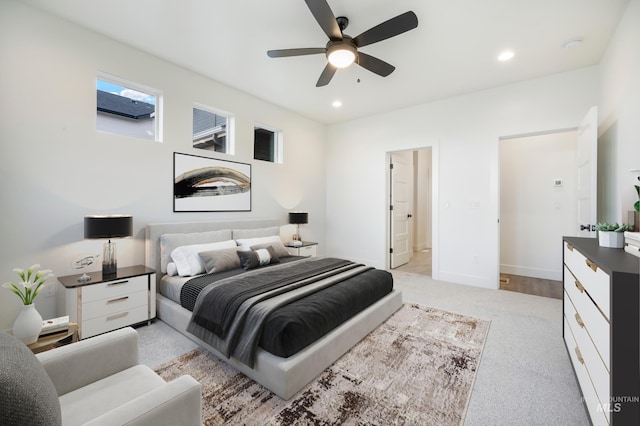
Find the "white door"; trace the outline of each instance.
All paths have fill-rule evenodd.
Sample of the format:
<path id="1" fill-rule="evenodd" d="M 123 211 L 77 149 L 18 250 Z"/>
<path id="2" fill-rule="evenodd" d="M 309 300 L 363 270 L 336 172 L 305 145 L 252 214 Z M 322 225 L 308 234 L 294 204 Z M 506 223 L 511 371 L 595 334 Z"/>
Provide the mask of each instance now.
<path id="1" fill-rule="evenodd" d="M 409 262 L 411 253 L 410 244 L 410 228 L 412 181 L 413 177 L 412 164 L 413 154 L 409 151 L 391 154 L 390 173 L 390 212 L 391 224 L 390 247 L 390 267 L 395 268 L 400 266 Z"/>
<path id="2" fill-rule="evenodd" d="M 596 233 L 592 227 L 596 225 L 597 217 L 597 112 L 597 107 L 593 106 L 588 112 L 582 121 L 578 129 L 578 182 L 577 186 L 578 194 L 578 228 L 575 235 L 583 237 L 595 237 Z"/>

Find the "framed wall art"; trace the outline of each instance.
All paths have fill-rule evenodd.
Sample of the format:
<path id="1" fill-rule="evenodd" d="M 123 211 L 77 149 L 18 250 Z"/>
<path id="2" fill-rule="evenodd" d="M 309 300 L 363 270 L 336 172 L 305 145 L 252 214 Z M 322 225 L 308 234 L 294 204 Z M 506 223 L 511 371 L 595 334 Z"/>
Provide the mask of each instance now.
<path id="1" fill-rule="evenodd" d="M 251 211 L 251 164 L 228 161 L 193 155 L 174 152 L 174 183 L 173 196 L 174 212 L 208 212 Z"/>

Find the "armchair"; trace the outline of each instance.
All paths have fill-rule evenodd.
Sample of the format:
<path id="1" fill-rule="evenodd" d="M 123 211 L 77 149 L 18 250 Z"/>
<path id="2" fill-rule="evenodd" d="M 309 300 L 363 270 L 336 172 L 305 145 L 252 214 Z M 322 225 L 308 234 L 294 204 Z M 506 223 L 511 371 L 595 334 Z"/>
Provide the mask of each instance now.
<path id="1" fill-rule="evenodd" d="M 25 424 L 56 423 L 56 402 L 46 404 L 47 392 L 58 398 L 59 414 L 63 425 L 201 425 L 201 385 L 190 376 L 186 375 L 167 383 L 148 367 L 138 364 L 138 333 L 128 327 L 35 355 L 19 341 L 6 333 L 0 333 L 0 380 L 4 392 L 11 393 L 12 398 L 0 400 L 0 424 L 8 424 L 22 418 Z M 37 385 L 29 385 L 31 371 L 36 374 Z M 25 399 L 32 395 L 34 402 L 16 400 L 16 394 Z M 33 415 L 40 408 L 47 410 L 40 415 Z M 15 414 L 20 407 L 29 412 Z M 18 375 L 17 380 L 12 381 L 11 375 Z M 33 389 L 37 389 L 42 395 L 34 394 Z M 11 362 L 13 352 L 16 362 Z M 33 364 L 27 367 L 28 362 Z"/>

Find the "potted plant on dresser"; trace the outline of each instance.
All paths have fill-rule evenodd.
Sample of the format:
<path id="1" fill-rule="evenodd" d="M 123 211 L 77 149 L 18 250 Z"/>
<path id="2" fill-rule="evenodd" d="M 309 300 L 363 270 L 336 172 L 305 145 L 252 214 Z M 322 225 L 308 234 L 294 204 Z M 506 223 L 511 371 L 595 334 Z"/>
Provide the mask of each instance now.
<path id="1" fill-rule="evenodd" d="M 616 223 L 615 224 L 603 223 L 599 223 L 594 227 L 598 231 L 599 245 L 603 247 L 616 248 L 623 248 L 624 244 L 624 232 L 633 229 L 629 226 L 624 224 L 620 225 Z"/>

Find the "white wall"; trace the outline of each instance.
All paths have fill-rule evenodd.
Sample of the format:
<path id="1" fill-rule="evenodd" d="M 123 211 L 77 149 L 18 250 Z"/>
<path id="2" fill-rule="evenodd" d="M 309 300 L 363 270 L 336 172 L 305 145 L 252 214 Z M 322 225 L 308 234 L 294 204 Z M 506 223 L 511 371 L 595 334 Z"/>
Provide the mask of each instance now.
<path id="1" fill-rule="evenodd" d="M 598 67 L 589 67 L 574 71 L 464 95 L 332 126 L 328 130 L 327 167 L 327 237 L 329 254 L 357 259 L 381 268 L 386 266 L 385 248 L 387 231 L 385 152 L 434 146 L 434 219 L 434 278 L 497 289 L 499 276 L 499 247 L 497 221 L 499 214 L 498 145 L 499 137 L 575 127 L 587 112 L 598 100 Z"/>
<path id="2" fill-rule="evenodd" d="M 16 279 L 13 268 L 39 263 L 59 276 L 80 272 L 71 269 L 71 261 L 82 253 L 100 254 L 102 241 L 83 241 L 83 215 L 94 213 L 131 213 L 134 219 L 134 238 L 118 241 L 118 264 L 125 266 L 144 263 L 144 225 L 156 222 L 262 217 L 275 217 L 286 223 L 288 209 L 303 209 L 309 212 L 310 223 L 304 227 L 305 239 L 320 242 L 319 253 L 325 250 L 325 127 L 291 112 L 119 43 L 13 1 L 3 0 L 0 6 L 0 283 Z M 173 155 L 175 151 L 252 163 L 252 211 L 244 213 L 172 213 Z M 96 79 L 98 70 L 162 90 L 164 94 L 164 143 L 158 143 L 96 133 Z M 191 145 L 193 101 L 234 113 L 236 125 L 236 156 L 229 156 L 192 149 Z M 284 131 L 284 164 L 278 165 L 253 160 L 253 121 L 271 125 Z M 0 329 L 10 328 L 19 309 L 19 299 L 8 291 L 0 289 Z M 35 304 L 45 318 L 57 315 L 55 298 L 39 296 Z"/>
<path id="3" fill-rule="evenodd" d="M 599 209 L 598 221 L 627 222 L 627 212 L 633 209 L 633 204 L 638 199 L 633 185 L 638 183 L 635 173 L 631 174 L 628 170 L 640 168 L 640 0 L 631 0 L 601 61 L 602 73 L 599 112 L 599 157 L 605 161 L 599 161 L 599 175 L 607 178 L 599 186 L 599 201 L 602 205 Z"/>
<path id="4" fill-rule="evenodd" d="M 500 272 L 510 274 L 562 281 L 562 245 L 558 243 L 564 235 L 576 235 L 577 225 L 577 133 L 574 131 L 508 139 L 500 141 Z M 553 183 L 557 180 L 561 180 L 563 185 L 557 186 Z"/>

